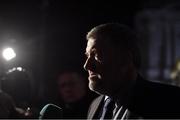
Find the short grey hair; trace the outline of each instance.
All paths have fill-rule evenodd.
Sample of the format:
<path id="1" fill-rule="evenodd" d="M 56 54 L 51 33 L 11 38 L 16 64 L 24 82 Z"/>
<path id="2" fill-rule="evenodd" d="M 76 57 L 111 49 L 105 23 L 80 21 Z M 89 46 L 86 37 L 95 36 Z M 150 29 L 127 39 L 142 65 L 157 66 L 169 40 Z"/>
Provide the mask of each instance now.
<path id="1" fill-rule="evenodd" d="M 131 29 L 127 26 L 122 24 L 116 23 L 105 23 L 107 24 L 102 24 L 97 26 L 90 30 L 87 35 L 86 38 L 88 41 L 91 38 L 96 39 L 100 39 L 109 40 L 112 45 L 115 46 L 127 49 L 128 50 L 132 53 L 133 57 L 133 61 L 137 69 L 138 68 L 139 70 L 141 63 L 141 58 L 138 44 L 139 42 L 139 40 L 136 33 Z"/>

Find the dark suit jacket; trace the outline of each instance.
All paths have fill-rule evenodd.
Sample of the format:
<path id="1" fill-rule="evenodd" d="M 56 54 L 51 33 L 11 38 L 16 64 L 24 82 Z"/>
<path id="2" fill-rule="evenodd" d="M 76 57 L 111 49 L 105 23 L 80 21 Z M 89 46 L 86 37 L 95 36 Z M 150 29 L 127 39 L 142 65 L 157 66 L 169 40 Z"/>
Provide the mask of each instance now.
<path id="1" fill-rule="evenodd" d="M 160 119 L 165 119 L 163 118 L 169 119 L 176 118 L 180 118 L 180 87 L 178 87 L 161 83 L 157 82 L 148 81 L 139 76 L 135 85 L 132 91 L 131 92 L 131 96 L 127 102 L 127 104 L 123 106 L 127 109 L 126 116 L 122 118 L 138 118 L 153 119 L 153 118 Z M 104 97 L 102 94 L 101 96 L 100 96 L 94 100 L 90 107 L 88 115 L 88 119 L 98 119 L 98 113 L 99 113 L 103 103 Z M 122 117 L 123 116 L 117 116 L 117 119 L 121 119 Z"/>

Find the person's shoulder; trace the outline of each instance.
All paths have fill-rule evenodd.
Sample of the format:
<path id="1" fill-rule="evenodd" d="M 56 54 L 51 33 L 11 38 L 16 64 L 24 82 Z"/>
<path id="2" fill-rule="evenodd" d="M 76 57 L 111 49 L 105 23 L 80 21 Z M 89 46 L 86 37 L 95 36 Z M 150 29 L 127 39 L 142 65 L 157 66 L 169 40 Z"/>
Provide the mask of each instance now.
<path id="1" fill-rule="evenodd" d="M 163 83 L 156 81 L 151 81 L 150 81 L 142 78 L 138 79 L 134 89 L 133 90 L 132 98 L 130 103 L 129 105 L 129 109 L 134 112 L 148 118 L 148 117 L 152 117 L 156 118 L 160 117 L 160 118 L 164 116 L 164 115 L 169 118 L 173 117 L 180 117 L 179 113 L 180 109 L 180 87 L 179 87 L 172 85 Z"/>
<path id="2" fill-rule="evenodd" d="M 149 89 L 155 89 L 153 90 L 159 89 L 165 91 L 163 92 L 167 91 L 171 91 L 169 90 L 176 91 L 180 91 L 180 87 L 167 83 L 161 81 L 149 80 L 142 78 L 144 77 L 139 76 L 137 80 L 136 86 L 140 88 Z"/>
<path id="3" fill-rule="evenodd" d="M 167 104 L 171 103 L 171 105 L 174 104 L 174 105 L 176 104 L 180 105 L 179 103 L 180 99 L 180 87 L 174 85 L 166 84 L 161 82 L 155 81 L 146 80 L 142 77 L 138 79 L 135 86 L 133 90 L 133 97 L 135 100 L 136 101 L 142 101 L 137 103 L 150 103 L 157 104 L 158 106 L 162 103 Z"/>
<path id="4" fill-rule="evenodd" d="M 100 95 L 96 97 L 92 102 L 92 104 L 98 102 L 102 101 L 102 98 L 103 100 L 105 96 L 104 95 Z"/>
<path id="5" fill-rule="evenodd" d="M 89 109 L 96 107 L 94 106 L 99 106 L 104 98 L 104 95 L 100 95 L 97 97 L 92 101 L 90 106 Z"/>
<path id="6" fill-rule="evenodd" d="M 97 112 L 98 110 L 99 112 L 99 108 L 102 104 L 103 99 L 104 101 L 104 95 L 100 95 L 94 99 L 91 104 L 88 111 L 88 117 L 86 118 L 91 119 L 95 116 L 96 116 Z"/>
<path id="7" fill-rule="evenodd" d="M 8 105 L 14 105 L 14 103 L 13 99 L 8 93 L 1 91 L 0 92 L 0 102 Z"/>

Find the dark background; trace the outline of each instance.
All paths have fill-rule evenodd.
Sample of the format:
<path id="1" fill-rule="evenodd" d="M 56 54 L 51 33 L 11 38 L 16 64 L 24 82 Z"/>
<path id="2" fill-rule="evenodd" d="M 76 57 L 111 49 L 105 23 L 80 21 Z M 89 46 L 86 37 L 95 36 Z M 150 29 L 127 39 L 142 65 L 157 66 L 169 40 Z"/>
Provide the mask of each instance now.
<path id="1" fill-rule="evenodd" d="M 125 24 L 135 29 L 135 20 L 134 18 L 138 12 L 147 9 L 159 9 L 166 5 L 179 1 L 177 0 L 140 0 L 108 1 L 102 0 L 104 1 L 95 0 L 97 1 L 81 1 L 59 0 L 0 0 L 0 44 L 1 50 L 6 46 L 13 46 L 17 53 L 16 59 L 7 63 L 1 59 L 2 74 L 10 68 L 20 66 L 26 69 L 30 74 L 32 78 L 34 97 L 38 99 L 38 97 L 42 99 L 43 97 L 50 99 L 53 97 L 55 80 L 55 76 L 60 70 L 70 68 L 79 70 L 84 72 L 83 67 L 84 62 L 85 58 L 84 54 L 86 45 L 86 41 L 85 37 L 87 32 L 93 27 L 100 24 L 108 22 L 117 22 Z"/>

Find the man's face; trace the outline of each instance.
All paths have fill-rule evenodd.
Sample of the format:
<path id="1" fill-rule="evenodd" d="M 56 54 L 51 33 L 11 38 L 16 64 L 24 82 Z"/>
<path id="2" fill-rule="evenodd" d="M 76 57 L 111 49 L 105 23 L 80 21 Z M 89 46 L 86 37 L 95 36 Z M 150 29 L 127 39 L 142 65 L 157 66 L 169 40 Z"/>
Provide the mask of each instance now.
<path id="1" fill-rule="evenodd" d="M 82 78 L 80 77 L 75 73 L 65 73 L 61 75 L 60 75 L 58 79 L 58 87 L 59 93 L 64 102 L 68 103 L 72 103 L 77 101 L 81 99 L 83 96 L 84 98 L 85 92 L 85 84 Z"/>
<path id="2" fill-rule="evenodd" d="M 90 39 L 89 39 L 87 43 L 86 51 L 87 59 L 84 65 L 84 68 L 88 71 L 89 75 L 88 80 L 89 78 L 89 88 L 92 90 L 97 92 L 101 94 L 111 95 L 118 91 L 116 90 L 123 89 L 126 85 L 127 81 L 126 80 L 128 64 L 127 51 L 122 50 L 122 51 L 118 48 L 112 47 L 112 44 L 104 40 Z"/>

